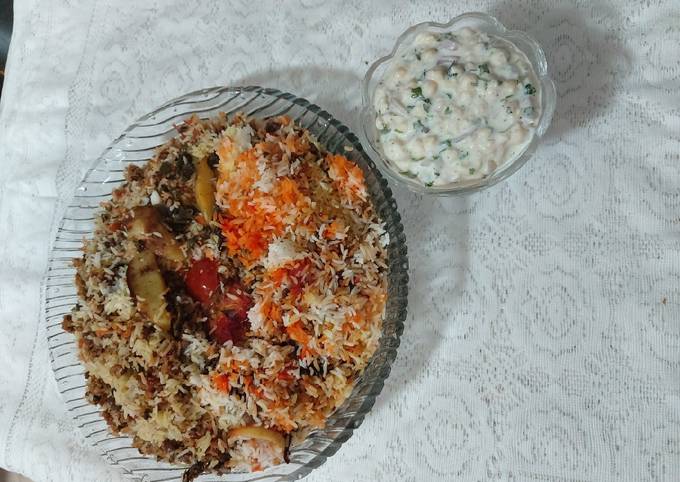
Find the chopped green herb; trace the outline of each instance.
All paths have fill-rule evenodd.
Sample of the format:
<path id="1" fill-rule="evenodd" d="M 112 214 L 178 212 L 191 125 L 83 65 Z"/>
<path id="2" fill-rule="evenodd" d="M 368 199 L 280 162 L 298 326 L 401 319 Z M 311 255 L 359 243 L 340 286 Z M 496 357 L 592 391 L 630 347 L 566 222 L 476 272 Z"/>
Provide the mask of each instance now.
<path id="1" fill-rule="evenodd" d="M 448 68 L 447 73 L 448 77 L 453 78 L 451 77 L 456 77 L 458 74 L 459 73 L 452 69 L 457 64 L 453 63 L 452 63 L 450 67 Z"/>
<path id="2" fill-rule="evenodd" d="M 528 95 L 533 95 L 536 93 L 536 89 L 535 88 L 532 84 L 528 83 L 524 85 L 525 91 L 525 93 Z"/>
<path id="3" fill-rule="evenodd" d="M 468 157 L 469 155 L 469 151 L 468 153 L 467 151 L 460 154 L 459 155 L 459 159 L 462 160 Z"/>
<path id="4" fill-rule="evenodd" d="M 451 108 L 447 106 L 445 109 L 445 114 L 450 114 L 451 112 Z"/>
<path id="5" fill-rule="evenodd" d="M 419 129 L 420 130 L 425 133 L 429 133 L 430 131 L 430 129 L 426 126 L 423 124 L 421 120 L 419 120 L 414 123 L 414 127 Z"/>
<path id="6" fill-rule="evenodd" d="M 512 110 L 509 106 L 506 106 L 506 112 L 507 114 L 512 115 L 513 111 Z"/>
<path id="7" fill-rule="evenodd" d="M 416 52 L 415 55 L 416 58 L 419 62 L 421 59 L 421 54 L 420 52 Z"/>
<path id="8" fill-rule="evenodd" d="M 411 90 L 411 98 L 415 98 L 420 100 L 426 104 L 431 104 L 431 100 L 428 98 L 424 97 L 421 87 L 417 87 L 412 89 Z"/>
<path id="9" fill-rule="evenodd" d="M 523 116 L 526 117 L 532 117 L 534 114 L 534 108 L 532 107 L 528 107 L 523 109 Z"/>
<path id="10" fill-rule="evenodd" d="M 390 130 L 389 128 L 385 126 L 381 129 L 378 131 L 382 134 L 386 134 L 391 131 Z"/>
<path id="11" fill-rule="evenodd" d="M 428 102 L 423 105 L 423 109 L 424 109 L 426 113 L 429 113 L 431 106 L 430 108 L 430 103 Z"/>
<path id="12" fill-rule="evenodd" d="M 440 172 L 436 172 L 435 170 L 434 174 L 437 178 L 438 177 L 440 176 Z"/>
<path id="13" fill-rule="evenodd" d="M 433 182 L 428 182 L 424 184 L 426 185 L 424 186 L 431 187 L 433 186 Z"/>
<path id="14" fill-rule="evenodd" d="M 395 129 L 395 133 L 396 132 L 400 134 L 403 134 L 404 132 L 403 130 Z"/>
<path id="15" fill-rule="evenodd" d="M 474 169 L 476 168 L 469 168 L 469 174 L 472 175 L 474 174 L 476 170 Z"/>
<path id="16" fill-rule="evenodd" d="M 504 98 L 503 100 L 506 100 L 511 98 L 515 95 L 513 94 L 511 94 L 505 97 Z"/>
<path id="17" fill-rule="evenodd" d="M 450 99 L 454 98 L 453 97 L 452 94 L 447 92 L 445 95 Z"/>
<path id="18" fill-rule="evenodd" d="M 452 147 L 452 141 L 449 139 L 447 139 L 444 143 L 448 148 Z"/>
<path id="19" fill-rule="evenodd" d="M 480 65 L 479 66 L 478 68 L 480 73 L 490 73 L 489 69 L 488 64 L 485 63 Z"/>

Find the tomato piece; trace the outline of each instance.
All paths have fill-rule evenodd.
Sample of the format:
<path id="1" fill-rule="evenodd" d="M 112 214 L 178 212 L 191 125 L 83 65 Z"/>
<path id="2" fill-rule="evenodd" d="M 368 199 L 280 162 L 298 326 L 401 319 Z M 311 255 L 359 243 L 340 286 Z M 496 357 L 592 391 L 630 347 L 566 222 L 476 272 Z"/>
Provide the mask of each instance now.
<path id="1" fill-rule="evenodd" d="M 248 315 L 248 310 L 252 307 L 253 303 L 250 296 L 238 281 L 233 281 L 223 286 L 222 292 L 212 296 L 211 311 L 214 315 L 210 318 L 209 327 L 211 337 L 220 344 L 230 341 L 237 344 L 243 340 L 249 328 Z"/>
<path id="2" fill-rule="evenodd" d="M 217 308 L 232 314 L 239 319 L 247 319 L 248 310 L 252 307 L 252 300 L 249 294 L 247 294 L 240 283 L 236 282 L 232 282 L 224 287 L 224 292 L 217 304 Z"/>
<path id="3" fill-rule="evenodd" d="M 231 341 L 235 344 L 243 340 L 245 336 L 247 319 L 226 313 L 222 313 L 216 317 L 215 317 L 210 320 L 210 333 L 213 339 L 220 344 L 223 344 L 228 341 Z"/>
<path id="4" fill-rule="evenodd" d="M 192 297 L 204 304 L 208 304 L 210 302 L 212 295 L 218 288 L 220 283 L 218 271 L 218 264 L 212 260 L 205 258 L 194 263 L 189 270 L 186 276 L 185 280 L 188 290 Z"/>

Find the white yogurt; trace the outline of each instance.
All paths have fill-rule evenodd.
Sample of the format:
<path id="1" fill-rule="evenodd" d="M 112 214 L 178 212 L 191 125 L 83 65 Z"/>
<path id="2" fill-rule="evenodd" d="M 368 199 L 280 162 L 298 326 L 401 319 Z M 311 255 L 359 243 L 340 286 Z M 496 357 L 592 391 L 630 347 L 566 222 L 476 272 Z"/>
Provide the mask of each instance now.
<path id="1" fill-rule="evenodd" d="M 401 46 L 375 90 L 374 103 L 379 140 L 385 157 L 402 173 L 416 178 L 429 187 L 468 180 L 484 178 L 500 166 L 517 158 L 526 148 L 532 139 L 540 112 L 540 88 L 529 60 L 520 50 L 508 42 L 469 28 L 454 32 L 440 33 L 428 32 L 419 34 L 409 43 Z"/>

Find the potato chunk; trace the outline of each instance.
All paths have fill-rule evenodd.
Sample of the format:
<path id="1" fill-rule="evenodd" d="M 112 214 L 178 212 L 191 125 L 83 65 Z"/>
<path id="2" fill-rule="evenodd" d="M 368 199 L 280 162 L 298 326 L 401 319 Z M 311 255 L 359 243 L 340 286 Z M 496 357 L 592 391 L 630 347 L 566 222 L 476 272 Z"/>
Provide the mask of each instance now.
<path id="1" fill-rule="evenodd" d="M 256 426 L 247 426 L 231 429 L 228 434 L 228 442 L 231 443 L 236 440 L 251 439 L 256 439 L 270 442 L 273 446 L 284 449 L 286 444 L 284 436 L 280 433 L 276 431 L 262 427 Z"/>
<path id="2" fill-rule="evenodd" d="M 128 236 L 132 239 L 144 239 L 148 248 L 155 254 L 168 260 L 176 267 L 180 267 L 184 259 L 184 255 L 172 234 L 161 222 L 159 213 L 157 209 L 151 206 L 141 206 L 133 209 L 134 216 L 128 223 Z"/>
<path id="3" fill-rule="evenodd" d="M 195 192 L 196 204 L 198 208 L 207 222 L 211 221 L 213 216 L 215 203 L 215 196 L 214 171 L 208 166 L 207 159 L 203 158 L 195 162 L 196 169 Z"/>
<path id="4" fill-rule="evenodd" d="M 141 308 L 151 319 L 158 327 L 165 331 L 169 331 L 171 326 L 171 319 L 166 306 L 165 295 L 167 291 L 167 287 L 163 277 L 158 267 L 155 255 L 149 251 L 143 251 L 134 257 L 128 265 L 127 276 L 128 285 L 132 294 L 141 301 Z"/>

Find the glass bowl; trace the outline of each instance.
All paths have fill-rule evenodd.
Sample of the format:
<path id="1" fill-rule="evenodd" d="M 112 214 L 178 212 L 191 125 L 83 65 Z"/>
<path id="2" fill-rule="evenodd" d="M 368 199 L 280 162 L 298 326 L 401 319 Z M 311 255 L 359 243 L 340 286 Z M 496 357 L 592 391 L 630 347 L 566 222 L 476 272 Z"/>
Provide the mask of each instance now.
<path id="1" fill-rule="evenodd" d="M 43 283 L 43 313 L 52 366 L 57 383 L 68 410 L 90 444 L 101 452 L 109 463 L 120 468 L 126 477 L 146 482 L 163 482 L 180 481 L 186 467 L 160 462 L 153 457 L 141 455 L 129 437 L 112 435 L 97 406 L 89 404 L 85 398 L 86 381 L 74 337 L 61 328 L 61 320 L 77 302 L 72 259 L 80 255 L 82 239 L 92 234 L 95 214 L 101 201 L 108 199 L 114 189 L 123 183 L 124 169 L 131 164 L 144 164 L 154 153 L 154 149 L 175 135 L 174 125 L 194 113 L 201 118 L 213 117 L 219 112 L 232 113 L 243 110 L 247 115 L 263 118 L 286 114 L 313 133 L 329 151 L 342 153 L 361 167 L 365 174 L 368 189 L 377 212 L 385 224 L 390 237 L 388 249 L 389 268 L 388 301 L 379 347 L 345 403 L 329 418 L 325 429 L 313 431 L 300 443 L 291 447 L 290 462 L 257 473 L 216 475 L 204 474 L 197 481 L 290 481 L 299 479 L 320 465 L 347 441 L 372 407 L 390 372 L 403 329 L 407 305 L 408 264 L 406 242 L 396 203 L 386 181 L 366 154 L 355 135 L 345 126 L 319 107 L 293 95 L 276 90 L 257 87 L 218 87 L 197 91 L 173 100 L 138 120 L 107 148 L 86 174 L 61 220 L 48 261 L 48 270 Z"/>
<path id="2" fill-rule="evenodd" d="M 495 184 L 517 171 L 533 154 L 540 139 L 549 127 L 556 106 L 556 90 L 553 82 L 548 73 L 547 62 L 543 51 L 537 41 L 524 32 L 506 29 L 497 19 L 487 14 L 474 12 L 457 16 L 445 24 L 430 22 L 421 23 L 411 27 L 399 36 L 391 53 L 379 59 L 370 66 L 364 78 L 362 86 L 362 99 L 363 105 L 361 118 L 364 134 L 370 147 L 378 159 L 382 171 L 390 178 L 415 192 L 439 195 L 450 195 L 474 192 Z M 409 42 L 418 34 L 424 31 L 441 33 L 455 31 L 464 27 L 473 28 L 511 43 L 527 56 L 534 70 L 541 88 L 539 89 L 541 112 L 533 138 L 521 155 L 510 162 L 505 163 L 484 179 L 457 182 L 446 185 L 428 187 L 417 180 L 399 173 L 398 169 L 384 155 L 381 148 L 375 123 L 375 111 L 373 107 L 373 98 L 376 87 L 382 78 L 388 66 L 402 44 Z"/>

